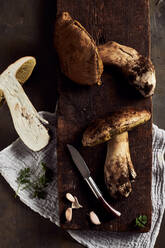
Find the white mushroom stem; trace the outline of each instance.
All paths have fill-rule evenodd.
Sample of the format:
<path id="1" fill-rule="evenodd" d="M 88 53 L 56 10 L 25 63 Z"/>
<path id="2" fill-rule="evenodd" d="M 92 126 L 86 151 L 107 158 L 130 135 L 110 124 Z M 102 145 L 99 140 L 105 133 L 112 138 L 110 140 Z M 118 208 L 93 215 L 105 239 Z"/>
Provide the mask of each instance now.
<path id="1" fill-rule="evenodd" d="M 116 198 L 120 195 L 126 197 L 128 197 L 130 193 L 132 190 L 131 181 L 136 178 L 136 173 L 133 166 L 131 159 L 129 147 L 128 136 L 128 132 L 124 132 L 122 133 L 117 135 L 110 140 L 107 144 L 107 154 L 104 169 L 105 182 L 111 196 Z"/>
<path id="2" fill-rule="evenodd" d="M 11 115 L 13 120 L 14 126 L 17 132 L 21 139 L 31 150 L 35 151 L 39 151 L 47 145 L 49 141 L 49 137 L 47 129 L 43 125 L 42 123 L 48 124 L 48 122 L 39 116 L 39 115 L 28 98 L 19 82 L 16 77 L 16 75 L 18 68 L 15 64 L 11 65 L 5 72 L 0 75 L 0 89 L 3 93 L 10 110 Z M 32 58 L 27 56 L 26 59 L 22 60 L 22 66 L 26 62 Z M 26 77 L 26 71 L 23 75 Z"/>

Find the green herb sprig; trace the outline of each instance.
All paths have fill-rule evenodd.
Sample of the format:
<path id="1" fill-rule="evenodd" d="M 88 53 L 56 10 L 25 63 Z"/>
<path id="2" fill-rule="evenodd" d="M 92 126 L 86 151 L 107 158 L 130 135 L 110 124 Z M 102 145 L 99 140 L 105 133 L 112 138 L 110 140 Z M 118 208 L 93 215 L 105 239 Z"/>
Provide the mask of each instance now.
<path id="1" fill-rule="evenodd" d="M 18 187 L 16 193 L 15 192 L 15 196 L 16 198 L 20 189 L 21 185 L 29 184 L 30 182 L 30 178 L 29 180 L 30 176 L 31 172 L 30 173 L 30 168 L 28 167 L 24 169 L 21 169 L 18 174 L 18 176 L 16 182 L 18 183 Z"/>
<path id="2" fill-rule="evenodd" d="M 18 175 L 16 182 L 18 183 L 18 187 L 16 192 L 15 197 L 18 195 L 19 190 L 29 189 L 32 193 L 32 198 L 45 199 L 46 195 L 47 195 L 46 188 L 51 181 L 52 183 L 53 177 L 53 171 L 49 168 L 47 167 L 45 163 L 42 162 L 41 164 L 42 168 L 42 172 L 41 175 L 34 180 L 32 182 L 31 178 L 32 172 L 29 167 L 25 168 L 26 169 L 21 169 Z M 21 189 L 21 186 L 25 186 L 23 187 Z"/>
<path id="3" fill-rule="evenodd" d="M 145 228 L 147 223 L 147 216 L 145 215 L 141 215 L 137 217 L 135 221 L 136 227 L 143 228 Z"/>

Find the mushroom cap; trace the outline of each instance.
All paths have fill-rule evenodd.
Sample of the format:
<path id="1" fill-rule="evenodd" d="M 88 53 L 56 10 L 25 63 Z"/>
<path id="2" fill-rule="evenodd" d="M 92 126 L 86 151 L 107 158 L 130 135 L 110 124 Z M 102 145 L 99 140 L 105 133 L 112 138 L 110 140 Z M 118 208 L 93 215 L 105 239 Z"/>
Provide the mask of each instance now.
<path id="1" fill-rule="evenodd" d="M 117 134 L 119 134 L 132 129 L 137 126 L 138 126 L 146 122 L 151 118 L 151 114 L 149 111 L 145 110 L 137 110 L 127 109 L 129 110 L 119 111 L 121 112 L 110 113 L 107 117 L 103 119 L 99 119 L 93 122 L 84 132 L 82 142 L 83 146 L 94 146 L 98 144 L 103 143 L 109 140 L 114 136 Z"/>
<path id="2" fill-rule="evenodd" d="M 36 59 L 34 57 L 30 56 L 26 56 L 19 59 L 9 66 L 8 67 L 1 75 L 2 77 L 4 76 L 8 77 L 6 76 L 12 75 L 17 79 L 20 84 L 24 84 L 28 79 L 31 75 L 34 68 L 36 64 Z M 3 104 L 4 100 L 4 95 L 2 90 L 0 88 L 0 107 Z"/>
<path id="3" fill-rule="evenodd" d="M 68 12 L 62 12 L 57 18 L 55 25 L 54 43 L 59 59 L 62 72 L 70 79 L 75 82 L 79 84 L 86 85 L 101 84 L 101 77 L 103 70 L 103 64 L 101 59 L 95 42 L 88 32 L 86 30 L 79 22 L 75 20 L 70 16 Z"/>

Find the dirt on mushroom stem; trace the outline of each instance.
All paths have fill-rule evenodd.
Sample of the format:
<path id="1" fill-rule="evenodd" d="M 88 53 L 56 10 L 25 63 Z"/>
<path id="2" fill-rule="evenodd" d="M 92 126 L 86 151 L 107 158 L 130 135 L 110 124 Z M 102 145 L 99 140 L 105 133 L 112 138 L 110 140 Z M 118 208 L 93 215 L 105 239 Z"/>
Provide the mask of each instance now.
<path id="1" fill-rule="evenodd" d="M 106 159 L 104 167 L 104 173 L 105 183 L 107 187 L 108 191 L 112 197 L 116 198 L 123 197 L 128 197 L 132 190 L 132 183 L 135 179 L 136 177 L 136 173 L 133 165 L 131 159 L 129 147 L 128 132 L 124 132 L 122 133 L 117 135 L 110 140 L 107 144 L 107 152 Z"/>

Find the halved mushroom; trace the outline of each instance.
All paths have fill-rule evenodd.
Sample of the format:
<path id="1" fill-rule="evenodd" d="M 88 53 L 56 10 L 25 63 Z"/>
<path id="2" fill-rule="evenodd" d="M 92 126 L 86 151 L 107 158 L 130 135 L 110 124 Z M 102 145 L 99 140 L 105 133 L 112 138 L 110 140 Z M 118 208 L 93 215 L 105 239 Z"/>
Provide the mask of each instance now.
<path id="1" fill-rule="evenodd" d="M 111 41 L 103 45 L 98 46 L 99 53 L 104 65 L 112 65 L 117 67 L 120 68 L 123 73 L 128 79 L 129 83 L 133 85 L 144 97 L 148 97 L 153 95 L 154 93 L 155 88 L 156 84 L 155 71 L 154 67 L 151 61 L 148 57 L 145 57 L 140 54 L 134 49 L 130 47 L 118 44 L 118 43 Z"/>
<path id="2" fill-rule="evenodd" d="M 105 163 L 104 168 L 104 173 L 105 181 L 107 188 L 109 192 L 112 197 L 116 198 L 120 196 L 128 197 L 132 190 L 131 182 L 136 178 L 136 173 L 133 165 L 131 159 L 129 147 L 128 131 L 148 121 L 151 117 L 151 113 L 146 110 L 127 110 L 120 112 L 112 113 L 104 119 L 100 119 L 95 121 L 91 126 L 87 128 L 83 135 L 83 139 L 82 140 L 83 146 L 94 146 L 103 142 L 108 141 L 107 146 L 107 154 Z"/>
<path id="3" fill-rule="evenodd" d="M 1 100 L 5 99 L 9 107 L 15 128 L 18 134 L 22 140 L 28 147 L 34 151 L 38 151 L 47 145 L 49 141 L 49 137 L 47 129 L 43 126 L 42 122 L 47 124 L 49 123 L 40 116 L 35 109 L 25 93 L 21 85 L 29 78 L 34 68 L 36 61 L 33 57 L 28 56 L 22 58 L 18 60 L 13 64 L 10 65 L 0 76 L 0 94 Z"/>

